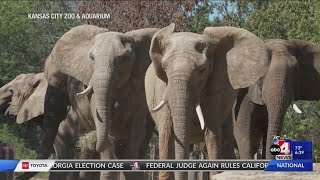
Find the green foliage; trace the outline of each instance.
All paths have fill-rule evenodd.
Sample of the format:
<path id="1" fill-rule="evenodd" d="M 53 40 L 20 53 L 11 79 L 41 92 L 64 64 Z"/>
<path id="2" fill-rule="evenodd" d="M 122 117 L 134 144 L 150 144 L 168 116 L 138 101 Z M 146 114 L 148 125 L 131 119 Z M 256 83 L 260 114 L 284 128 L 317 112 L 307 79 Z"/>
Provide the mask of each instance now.
<path id="1" fill-rule="evenodd" d="M 315 5 L 315 1 L 304 1 L 286 0 L 281 1 L 275 1 L 269 4 L 262 9 L 258 9 L 254 10 L 249 18 L 246 22 L 245 26 L 246 28 L 260 37 L 265 38 L 293 39 L 301 39 L 309 41 L 318 42 L 319 32 L 316 26 L 317 26 L 315 17 L 315 13 L 319 7 Z"/>
<path id="2" fill-rule="evenodd" d="M 287 112 L 282 133 L 283 134 L 287 135 L 287 137 L 292 139 L 299 140 L 312 140 L 313 142 L 313 146 L 314 152 L 318 157 L 320 154 L 320 103 L 316 101 L 300 101 L 296 103 L 303 112 L 302 114 L 298 114 L 292 110 L 291 106 Z"/>
<path id="3" fill-rule="evenodd" d="M 71 28 L 79 24 L 79 22 L 75 20 L 57 19 L 32 19 L 28 18 L 28 13 L 57 13 L 72 12 L 70 1 L 38 0 L 36 1 L 0 1 L 0 84 L 1 86 L 10 81 L 19 74 L 32 72 L 34 73 L 42 71 L 44 61 L 49 54 L 52 48 L 58 39 L 62 35 Z M 16 158 L 31 159 L 36 157 L 35 151 L 39 144 L 40 130 L 33 126 L 28 122 L 27 124 L 19 125 L 15 124 L 14 120 L 10 121 L 6 118 L 0 116 L 0 141 L 7 143 L 12 143 L 16 145 Z"/>
<path id="4" fill-rule="evenodd" d="M 208 3 L 199 3 L 195 8 L 192 15 L 193 16 L 192 18 L 186 31 L 188 31 L 201 34 L 205 28 L 206 27 L 210 26 L 209 16 L 212 12 L 213 5 Z"/>
<path id="5" fill-rule="evenodd" d="M 53 19 L 32 19 L 28 18 L 28 13 L 46 13 L 66 11 L 66 5 L 62 2 L 50 1 L 46 1 L 31 2 L 29 1 L 0 1 L 0 75 L 1 73 L 0 80 L 2 84 L 12 79 L 19 74 L 29 72 L 40 72 L 42 69 L 44 61 L 50 52 L 53 46 L 60 36 L 72 27 L 79 23 L 75 20 Z"/>
<path id="6" fill-rule="evenodd" d="M 35 159 L 36 157 L 36 151 L 31 149 L 29 145 L 29 148 L 28 145 L 25 139 L 21 138 L 21 132 L 25 132 L 26 130 L 27 129 L 20 127 L 22 126 L 16 126 L 5 123 L 1 123 L 3 124 L 0 124 L 0 142 L 4 142 L 12 144 L 15 144 L 16 151 L 15 156 L 16 159 Z M 31 137 L 26 137 L 31 139 L 33 138 Z"/>
<path id="7" fill-rule="evenodd" d="M 215 26 L 226 26 L 243 27 L 248 17 L 252 11 L 252 3 L 249 2 L 251 1 L 245 0 L 232 0 L 214 1 L 215 0 L 211 1 L 213 8 L 214 6 L 214 11 L 216 15 L 213 20 L 212 25 Z"/>

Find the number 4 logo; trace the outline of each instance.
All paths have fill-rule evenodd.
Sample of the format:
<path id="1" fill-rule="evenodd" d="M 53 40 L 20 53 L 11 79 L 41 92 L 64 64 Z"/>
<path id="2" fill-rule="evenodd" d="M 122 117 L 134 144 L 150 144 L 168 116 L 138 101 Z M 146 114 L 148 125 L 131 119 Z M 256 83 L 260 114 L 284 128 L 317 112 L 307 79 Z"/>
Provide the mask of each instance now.
<path id="1" fill-rule="evenodd" d="M 280 155 L 287 155 L 291 154 L 290 147 L 290 143 L 291 145 L 290 141 L 286 140 L 279 140 L 279 145 L 281 150 Z"/>

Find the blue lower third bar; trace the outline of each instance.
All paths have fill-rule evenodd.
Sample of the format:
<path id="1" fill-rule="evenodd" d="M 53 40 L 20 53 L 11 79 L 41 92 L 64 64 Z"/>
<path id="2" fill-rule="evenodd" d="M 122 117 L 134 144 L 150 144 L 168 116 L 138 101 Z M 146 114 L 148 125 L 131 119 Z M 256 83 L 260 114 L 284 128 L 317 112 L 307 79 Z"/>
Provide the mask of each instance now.
<path id="1" fill-rule="evenodd" d="M 282 172 L 289 171 L 287 172 L 294 171 L 313 171 L 313 161 L 311 160 L 271 160 L 268 165 L 265 171 L 284 171 Z"/>
<path id="2" fill-rule="evenodd" d="M 14 171 L 16 167 L 19 162 L 19 160 L 0 160 L 0 172 L 12 172 Z"/>

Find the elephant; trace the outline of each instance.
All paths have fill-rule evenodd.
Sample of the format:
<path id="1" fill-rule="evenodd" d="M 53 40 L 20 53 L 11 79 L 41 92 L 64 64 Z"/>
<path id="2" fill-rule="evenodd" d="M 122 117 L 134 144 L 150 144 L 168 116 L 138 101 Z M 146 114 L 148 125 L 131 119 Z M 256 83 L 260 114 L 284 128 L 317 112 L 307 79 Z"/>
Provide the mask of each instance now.
<path id="1" fill-rule="evenodd" d="M 16 116 L 16 123 L 21 124 L 30 120 L 35 121 L 39 123 L 44 111 L 44 98 L 47 85 L 47 82 L 44 77 L 43 73 L 34 74 L 35 73 L 21 74 L 16 77 L 11 81 L 0 88 L 0 112 L 6 116 Z"/>
<path id="2" fill-rule="evenodd" d="M 142 127 L 146 127 L 146 116 L 148 112 L 144 87 L 144 79 L 145 73 L 151 61 L 148 52 L 151 39 L 158 29 L 154 28 L 150 28 L 135 30 L 126 33 L 110 32 L 106 29 L 91 25 L 81 25 L 71 29 L 60 38 L 55 45 L 46 60 L 44 68 L 46 78 L 48 82 L 48 87 L 46 92 L 44 106 L 44 131 L 37 158 L 41 159 L 48 158 L 49 152 L 53 151 L 52 147 L 58 128 L 60 122 L 66 117 L 67 108 L 70 104 L 79 118 L 90 130 L 93 126 L 97 132 L 97 138 L 96 149 L 100 154 L 100 159 L 131 158 L 138 158 L 140 155 L 140 149 L 146 136 L 146 131 Z M 109 137 L 122 142 L 125 152 L 117 156 L 114 154 L 115 148 L 111 142 Z M 100 173 L 100 179 L 114 179 L 117 173 L 103 172 Z M 143 173 L 129 173 L 125 172 L 126 179 L 140 179 L 136 177 Z M 79 91 L 70 93 L 68 87 L 74 90 L 78 88 Z M 79 101 L 75 103 L 75 98 Z"/>
<path id="3" fill-rule="evenodd" d="M 45 78 L 43 73 L 30 73 L 26 74 L 20 74 L 10 82 L 0 88 L 0 102 L 1 112 L 6 116 L 16 116 L 16 123 L 21 124 L 23 123 L 28 125 L 32 124 L 27 127 L 34 128 L 34 124 L 42 126 L 43 124 L 44 103 L 44 99 L 48 83 Z M 61 122 L 53 145 L 55 150 L 54 157 L 60 159 L 72 159 L 76 157 L 75 151 L 75 140 L 82 134 L 86 132 L 80 123 L 74 111 L 70 108 L 65 120 Z M 70 172 L 66 173 L 58 173 L 50 173 L 49 179 L 71 179 L 75 179 L 79 174 Z M 27 173 L 19 179 L 29 179 L 37 173 Z M 79 177 L 81 179 L 92 179 L 92 174 L 90 177 L 84 174 Z M 93 160 L 93 157 L 89 158 Z"/>
<path id="4" fill-rule="evenodd" d="M 189 159 L 189 145 L 201 142 L 205 142 L 207 149 L 209 159 L 218 159 L 222 158 L 222 126 L 225 120 L 229 118 L 237 96 L 238 89 L 248 87 L 256 82 L 266 73 L 270 60 L 270 53 L 268 48 L 264 41 L 252 33 L 244 29 L 232 27 L 206 27 L 203 34 L 199 34 L 188 32 L 182 32 L 174 33 L 175 24 L 171 24 L 157 32 L 152 39 L 149 52 L 152 62 L 147 71 L 145 79 L 145 87 L 148 106 L 152 117 L 159 132 L 159 148 L 160 159 Z M 173 179 L 174 175 L 172 172 L 161 172 L 158 179 Z M 175 180 L 187 179 L 187 172 L 176 172 L 175 175 Z"/>
<path id="5" fill-rule="evenodd" d="M 292 102 L 299 100 L 311 101 L 320 99 L 320 48 L 310 42 L 298 40 L 267 39 L 265 42 L 272 52 L 272 59 L 267 73 L 256 83 L 248 88 L 240 90 L 235 111 L 236 117 L 234 124 L 235 139 L 239 148 L 240 158 L 245 159 L 252 159 L 255 152 L 257 152 L 261 139 L 263 138 L 264 157 L 268 159 L 273 159 L 274 157 L 269 151 L 270 147 L 273 143 L 273 137 L 280 134 L 287 108 L 292 104 L 293 109 L 299 113 L 303 112 Z"/>

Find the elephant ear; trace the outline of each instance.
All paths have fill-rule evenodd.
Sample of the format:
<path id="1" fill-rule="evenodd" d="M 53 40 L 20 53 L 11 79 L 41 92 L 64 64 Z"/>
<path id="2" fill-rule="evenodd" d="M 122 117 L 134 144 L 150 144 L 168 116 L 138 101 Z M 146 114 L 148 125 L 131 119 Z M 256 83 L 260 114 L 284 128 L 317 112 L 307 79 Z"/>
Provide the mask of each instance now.
<path id="1" fill-rule="evenodd" d="M 263 80 L 264 78 L 263 77 L 261 78 L 254 84 L 248 88 L 248 97 L 250 101 L 256 104 L 263 105 L 265 104 L 262 97 L 262 90 Z"/>
<path id="2" fill-rule="evenodd" d="M 168 26 L 162 29 L 156 33 L 153 37 L 151 42 L 151 46 L 149 52 L 152 62 L 154 66 L 155 72 L 159 78 L 165 82 L 168 82 L 166 74 L 161 65 L 161 61 L 163 56 L 165 52 L 165 45 L 167 42 L 168 36 L 170 36 L 173 32 L 175 28 L 175 24 L 173 23 Z"/>
<path id="3" fill-rule="evenodd" d="M 88 85 L 92 75 L 93 71 L 93 67 L 89 59 L 89 51 L 93 44 L 95 36 L 108 31 L 107 29 L 101 28 L 96 26 L 88 25 L 81 25 L 73 28 L 62 36 L 58 41 L 54 47 L 51 54 L 52 61 L 57 67 L 61 72 L 71 76 L 83 82 Z"/>
<path id="4" fill-rule="evenodd" d="M 147 69 L 151 62 L 149 51 L 151 43 L 151 41 L 153 37 L 159 30 L 158 28 L 144 28 L 146 29 L 142 29 L 130 31 L 125 34 L 132 37 L 133 37 L 135 42 L 134 46 L 135 50 L 136 60 L 135 66 L 133 71 L 133 75 L 141 75 L 140 71 L 141 72 L 146 72 Z"/>
<path id="5" fill-rule="evenodd" d="M 204 31 L 204 35 L 208 37 L 211 42 L 216 46 L 209 51 L 214 51 L 214 66 L 220 65 L 226 63 L 227 67 L 227 72 L 230 84 L 235 89 L 243 88 L 248 87 L 258 81 L 258 79 L 264 75 L 267 71 L 270 63 L 270 54 L 268 48 L 265 44 L 264 41 L 252 33 L 246 30 L 241 28 L 229 27 L 207 27 Z"/>
<path id="6" fill-rule="evenodd" d="M 291 40 L 287 42 L 294 47 L 294 53 L 291 54 L 296 57 L 298 64 L 298 73 L 299 71 L 298 78 L 298 88 L 296 89 L 295 100 L 313 100 L 320 99 L 320 48 L 314 44 L 306 41 L 300 40 Z"/>
<path id="7" fill-rule="evenodd" d="M 19 124 L 23 123 L 32 119 L 44 113 L 44 99 L 46 91 L 48 85 L 43 73 L 38 73 L 40 74 L 36 74 L 33 81 L 34 89 L 33 93 L 26 99 L 18 113 L 16 121 Z"/>

